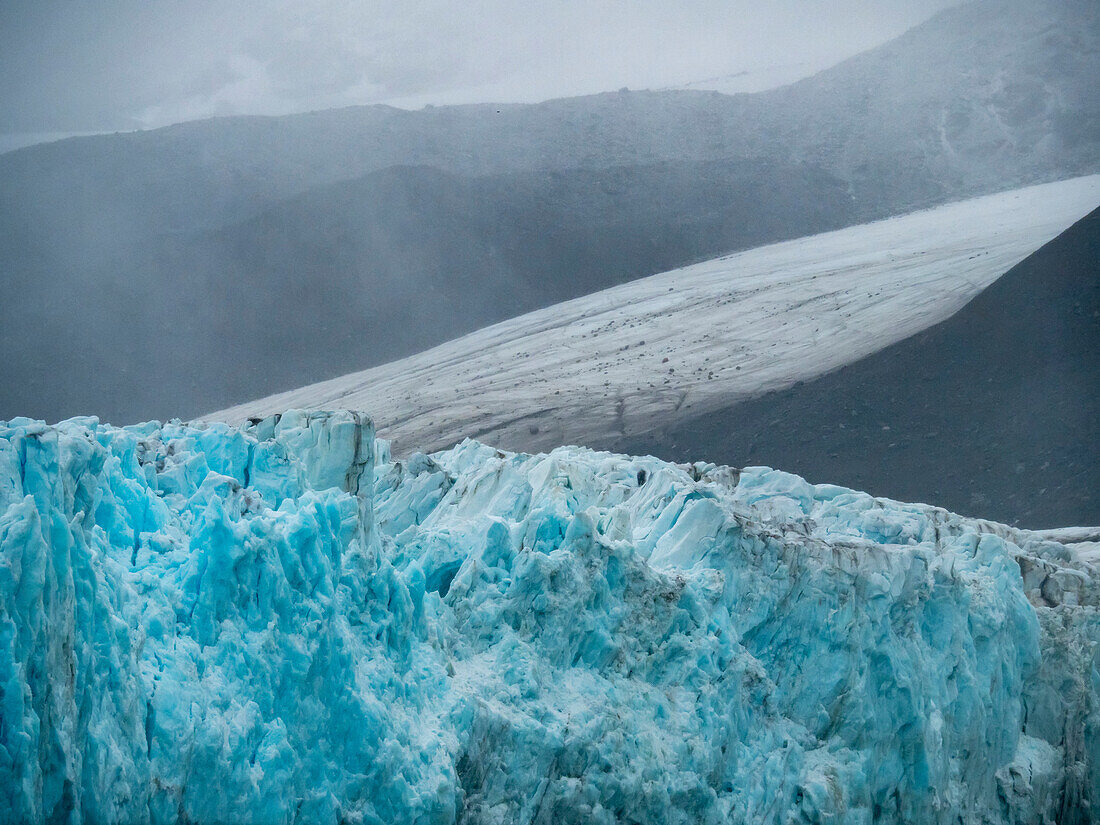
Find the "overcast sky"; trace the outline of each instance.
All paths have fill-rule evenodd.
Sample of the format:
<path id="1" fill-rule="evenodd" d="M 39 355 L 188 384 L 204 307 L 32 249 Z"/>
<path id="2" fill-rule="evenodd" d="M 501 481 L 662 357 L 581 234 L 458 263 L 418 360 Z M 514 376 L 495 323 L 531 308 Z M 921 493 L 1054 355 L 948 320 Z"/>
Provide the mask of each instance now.
<path id="1" fill-rule="evenodd" d="M 958 0 L 634 0 L 547 0 L 540 2 L 409 0 L 402 2 L 311 0 L 0 0 L 0 139 L 10 145 L 39 135 L 146 128 L 192 119 L 231 114 L 279 114 L 380 101 L 405 107 L 478 101 L 521 102 L 617 89 L 685 86 L 733 91 L 754 91 L 792 81 L 887 40 Z"/>

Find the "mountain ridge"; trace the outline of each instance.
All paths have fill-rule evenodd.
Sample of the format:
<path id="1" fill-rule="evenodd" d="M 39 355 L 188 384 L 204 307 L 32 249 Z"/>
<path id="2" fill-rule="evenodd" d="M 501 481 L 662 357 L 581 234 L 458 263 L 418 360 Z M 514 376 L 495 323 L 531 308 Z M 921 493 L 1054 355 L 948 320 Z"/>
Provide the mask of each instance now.
<path id="1" fill-rule="evenodd" d="M 784 89 L 732 97 L 710 92 L 618 92 L 540 104 L 420 110 L 361 108 L 264 119 L 210 120 L 153 132 L 71 139 L 0 156 L 0 266 L 8 299 L 0 310 L 0 344 L 11 354 L 0 382 L 0 412 L 53 418 L 92 411 L 118 421 L 186 415 L 430 346 L 446 337 L 539 305 L 543 298 L 520 295 L 535 270 L 556 290 L 544 300 L 575 297 L 593 286 L 646 275 L 724 251 L 821 230 L 816 204 L 827 203 L 852 224 L 985 192 L 1100 170 L 1100 105 L 1089 92 L 1100 69 L 1096 10 L 1083 4 L 981 2 L 942 14 L 900 39 Z M 340 255 L 336 240 L 308 234 L 308 214 L 280 238 L 279 254 L 270 267 L 246 229 L 225 242 L 214 238 L 274 210 L 293 215 L 294 199 L 400 164 L 426 165 L 458 177 L 461 189 L 481 175 L 532 176 L 540 189 L 465 206 L 467 239 L 436 237 L 441 189 L 406 205 L 407 221 L 352 262 L 330 273 L 317 265 Z M 802 178 L 800 204 L 778 184 L 774 193 L 748 185 L 735 203 L 724 194 L 712 204 L 686 199 L 666 214 L 643 208 L 602 248 L 587 226 L 569 223 L 566 206 L 609 213 L 657 202 L 694 180 L 703 192 L 709 163 L 756 165 L 754 174 L 774 170 L 776 179 Z M 430 293 L 472 310 L 443 330 L 424 321 L 373 323 L 409 308 L 375 303 L 363 284 L 386 277 L 400 290 L 418 267 L 434 273 Z M 550 203 L 558 223 L 533 236 L 529 262 L 521 249 L 503 264 L 491 251 L 521 210 L 532 210 L 527 226 L 538 226 L 538 203 L 557 194 L 553 174 L 576 169 L 579 200 Z M 184 292 L 187 284 L 221 274 L 247 312 L 249 292 L 271 317 L 233 323 L 216 306 Z M 643 170 L 661 162 L 698 163 L 681 180 L 638 177 L 616 202 L 600 190 L 614 170 Z M 774 230 L 739 239 L 709 213 L 721 210 L 734 217 L 775 211 Z M 298 342 L 302 357 L 284 373 L 266 347 L 272 329 Z M 389 206 L 367 187 L 348 211 L 387 214 Z M 988 21 L 981 50 L 963 48 L 980 20 Z M 582 250 L 583 278 L 568 270 L 575 251 Z M 348 358 L 325 368 L 326 347 Z M 355 318 L 356 306 L 369 306 L 375 314 Z M 326 320 L 320 308 L 340 303 Z M 157 389 L 141 376 L 157 373 Z M 622 238 L 641 239 L 624 251 Z"/>

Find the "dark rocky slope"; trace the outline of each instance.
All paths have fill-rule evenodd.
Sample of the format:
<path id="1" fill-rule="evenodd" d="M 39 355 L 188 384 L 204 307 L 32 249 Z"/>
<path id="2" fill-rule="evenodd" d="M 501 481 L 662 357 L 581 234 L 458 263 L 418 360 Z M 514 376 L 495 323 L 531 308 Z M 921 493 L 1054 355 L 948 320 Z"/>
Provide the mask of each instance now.
<path id="1" fill-rule="evenodd" d="M 827 480 L 902 500 L 917 500 L 1028 527 L 1100 523 L 1100 213 L 1098 209 L 1008 272 L 950 319 L 862 360 L 816 380 L 695 418 L 681 426 L 602 446 L 681 461 L 701 459 L 740 466 L 762 464 L 783 468 L 817 481 Z"/>

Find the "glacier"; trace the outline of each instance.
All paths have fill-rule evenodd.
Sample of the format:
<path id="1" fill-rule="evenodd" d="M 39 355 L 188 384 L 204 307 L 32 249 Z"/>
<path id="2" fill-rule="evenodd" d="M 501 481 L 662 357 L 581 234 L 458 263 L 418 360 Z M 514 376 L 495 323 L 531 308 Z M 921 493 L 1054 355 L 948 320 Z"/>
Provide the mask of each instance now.
<path id="1" fill-rule="evenodd" d="M 888 500 L 762 467 L 685 466 L 564 446 L 542 455 L 514 454 L 468 440 L 444 452 L 395 459 L 362 413 L 292 411 L 239 425 L 156 423 L 117 428 L 87 417 L 50 425 L 22 418 L 0 423 L 0 823 L 1086 823 L 1100 819 L 1100 625 L 1095 546 L 1088 531 L 1043 534 Z"/>
<path id="2" fill-rule="evenodd" d="M 657 421 L 665 428 L 832 372 L 947 319 L 1013 267 L 1100 205 L 1100 174 L 1000 192 L 825 233 L 762 246 L 631 281 L 496 323 L 417 354 L 203 415 L 206 420 L 238 422 L 291 409 L 367 408 L 382 425 L 380 434 L 400 452 L 442 449 L 471 436 L 510 450 L 539 451 L 570 443 L 610 444 L 652 432 Z"/>

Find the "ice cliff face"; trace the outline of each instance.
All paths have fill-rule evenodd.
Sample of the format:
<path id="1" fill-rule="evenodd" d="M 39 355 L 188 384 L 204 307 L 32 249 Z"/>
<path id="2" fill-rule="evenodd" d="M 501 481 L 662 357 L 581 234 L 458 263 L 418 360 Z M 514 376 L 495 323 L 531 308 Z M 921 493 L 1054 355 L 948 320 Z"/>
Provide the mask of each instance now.
<path id="1" fill-rule="evenodd" d="M 350 413 L 291 413 L 243 427 L 150 424 L 120 429 L 78 419 L 52 427 L 22 419 L 0 424 L 0 822 L 313 823 L 687 823 L 892 822 L 1085 823 L 1100 811 L 1100 626 L 1096 572 L 1085 554 L 1033 534 L 826 485 L 764 468 L 687 467 L 572 448 L 535 456 L 506 454 L 471 441 L 443 453 L 392 461 L 366 421 Z"/>

